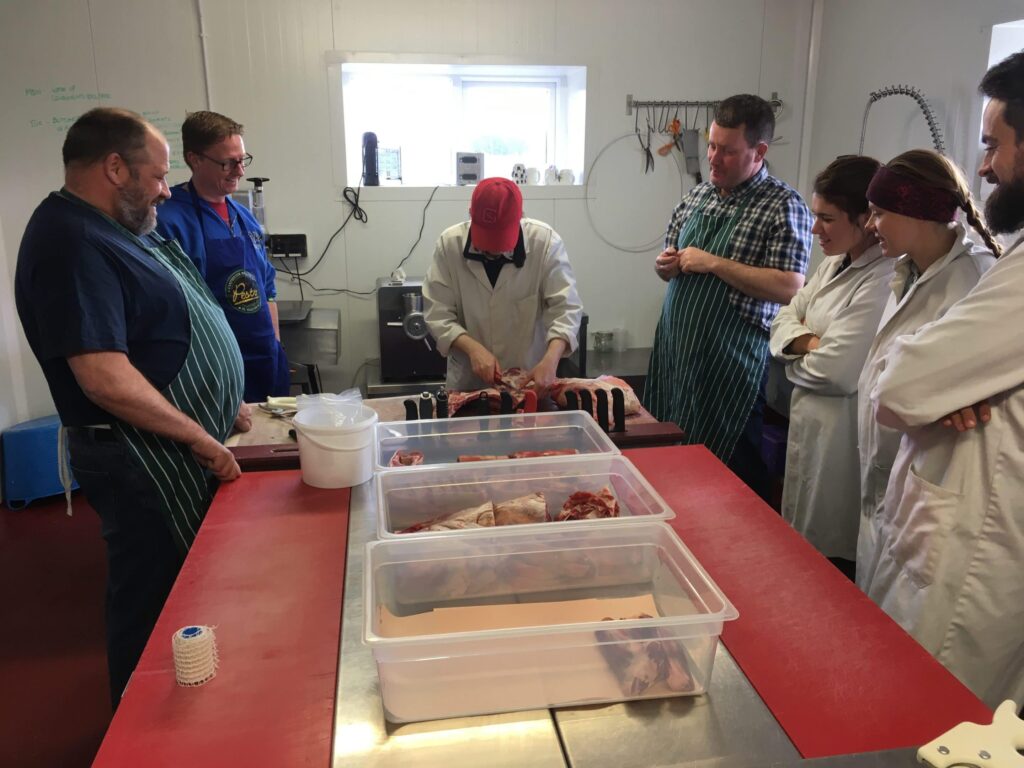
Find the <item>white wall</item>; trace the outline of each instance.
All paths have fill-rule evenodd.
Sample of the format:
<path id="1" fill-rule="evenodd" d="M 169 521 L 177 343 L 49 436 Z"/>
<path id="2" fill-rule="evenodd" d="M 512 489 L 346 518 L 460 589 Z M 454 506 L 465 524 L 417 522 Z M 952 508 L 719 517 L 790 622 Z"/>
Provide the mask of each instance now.
<path id="1" fill-rule="evenodd" d="M 988 65 L 991 26 L 1024 17 L 1024 3 L 1019 0 L 989 0 L 970 2 L 954 0 L 825 0 L 809 156 L 812 175 L 840 154 L 857 152 L 864 112 L 870 92 L 892 84 L 909 84 L 922 90 L 936 114 L 944 135 L 947 152 L 975 181 L 976 192 L 981 186 L 975 174 L 979 157 L 979 143 L 982 102 L 976 88 Z M 924 118 L 915 102 L 906 96 L 890 96 L 875 103 L 870 110 L 864 152 L 884 162 L 907 149 L 933 146 Z"/>
<path id="2" fill-rule="evenodd" d="M 332 174 L 331 118 L 327 66 L 328 51 L 494 56 L 526 63 L 587 65 L 587 166 L 607 143 L 634 128 L 624 110 L 627 92 L 639 99 L 718 99 L 737 92 L 778 93 L 786 103 L 777 131 L 785 139 L 769 153 L 776 173 L 793 184 L 798 179 L 811 0 L 393 0 L 374 4 L 341 0 L 10 0 L 0 5 L 0 48 L 5 76 L 2 91 L 0 217 L 4 224 L 2 265 L 11 278 L 23 225 L 39 200 L 61 184 L 59 149 L 68 120 L 99 102 L 149 112 L 180 149 L 176 128 L 187 109 L 206 108 L 198 8 L 206 31 L 210 107 L 246 124 L 246 147 L 257 157 L 249 173 L 272 178 L 266 189 L 271 231 L 307 233 L 311 253 L 318 255 L 347 212 Z M 643 254 L 622 253 L 603 243 L 588 224 L 582 187 L 527 193 L 526 214 L 549 221 L 565 239 L 593 328 L 626 327 L 632 343 L 643 346 L 651 340 L 664 289 L 650 267 L 658 246 Z M 311 278 L 317 286 L 368 290 L 406 254 L 415 239 L 429 189 L 364 189 L 368 224 L 351 223 Z M 668 160 L 660 159 L 656 173 L 644 176 L 635 139 L 614 142 L 592 175 L 590 210 L 606 238 L 624 245 L 657 239 L 680 192 L 680 176 Z M 42 375 L 8 313 L 0 313 L 0 336 L 15 384 L 0 391 L 0 426 L 52 412 Z M 337 379 L 346 384 L 359 364 L 378 355 L 373 300 L 322 295 L 317 304 L 343 310 L 342 366 Z M 409 275 L 423 274 L 440 230 L 466 217 L 468 189 L 440 189 L 427 213 L 423 238 L 405 267 Z M 53 102 L 54 88 L 74 86 L 89 97 Z M 9 280 L 0 280 L 0 305 L 11 306 Z M 298 297 L 297 287 L 279 278 L 281 297 Z M 185 180 L 179 162 L 171 180 Z"/>
<path id="3" fill-rule="evenodd" d="M 1001 61 L 1010 55 L 1024 48 L 1024 18 L 1013 22 L 999 25 L 993 28 L 988 63 L 993 65 Z M 1024 3 L 1019 10 L 1018 15 L 1024 16 Z"/>
<path id="4" fill-rule="evenodd" d="M 187 109 L 199 106 L 202 92 L 195 16 L 189 3 L 146 0 L 6 0 L 0 4 L 0 95 L 0 177 L 4 183 L 0 187 L 0 342 L 0 430 L 27 419 L 55 412 L 42 373 L 27 345 L 14 309 L 13 284 L 18 246 L 27 220 L 41 199 L 61 186 L 63 178 L 60 153 L 65 131 L 78 115 L 97 104 L 122 105 L 142 112 L 165 132 L 180 157 L 180 123 Z M 184 163 L 178 161 L 172 179 L 185 180 Z M 173 63 L 168 49 L 161 48 L 164 40 L 173 40 Z"/>

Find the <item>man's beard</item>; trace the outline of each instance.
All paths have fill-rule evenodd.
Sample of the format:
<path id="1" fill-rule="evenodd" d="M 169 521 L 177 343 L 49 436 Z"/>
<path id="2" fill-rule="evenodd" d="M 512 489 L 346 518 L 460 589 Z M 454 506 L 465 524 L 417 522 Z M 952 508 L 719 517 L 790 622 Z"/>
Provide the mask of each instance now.
<path id="1" fill-rule="evenodd" d="M 119 190 L 119 200 L 118 207 L 120 223 L 136 235 L 146 235 L 154 229 L 157 221 L 155 209 L 153 207 L 153 200 L 148 199 L 141 185 L 133 184 Z"/>
<path id="2" fill-rule="evenodd" d="M 989 228 L 995 234 L 1012 233 L 1024 227 L 1024 168 L 1021 168 L 1019 173 L 1016 169 L 1012 180 L 1005 184 L 998 185 L 989 196 L 985 205 L 985 218 Z"/>

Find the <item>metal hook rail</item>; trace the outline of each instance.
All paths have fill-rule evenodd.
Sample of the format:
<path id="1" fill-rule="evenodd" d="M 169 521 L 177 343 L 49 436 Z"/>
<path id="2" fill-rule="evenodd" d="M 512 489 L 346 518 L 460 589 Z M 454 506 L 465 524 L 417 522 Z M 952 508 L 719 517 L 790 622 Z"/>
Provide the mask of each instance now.
<path id="1" fill-rule="evenodd" d="M 864 114 L 858 154 L 863 154 L 868 116 L 871 106 L 877 101 L 883 98 L 894 95 L 905 95 L 914 99 L 920 108 L 927 122 L 935 150 L 941 154 L 945 154 L 945 149 L 942 131 L 933 110 L 920 90 L 912 86 L 900 84 L 885 87 L 870 93 Z"/>
<path id="2" fill-rule="evenodd" d="M 722 100 L 634 100 L 632 93 L 626 95 L 626 115 L 632 115 L 634 109 L 660 110 L 666 114 L 673 111 L 694 109 L 698 111 L 702 109 L 712 111 L 720 104 Z M 783 102 L 778 96 L 777 92 L 773 92 L 768 102 L 777 116 L 783 107 Z M 665 132 L 663 127 L 659 126 L 660 132 Z"/>

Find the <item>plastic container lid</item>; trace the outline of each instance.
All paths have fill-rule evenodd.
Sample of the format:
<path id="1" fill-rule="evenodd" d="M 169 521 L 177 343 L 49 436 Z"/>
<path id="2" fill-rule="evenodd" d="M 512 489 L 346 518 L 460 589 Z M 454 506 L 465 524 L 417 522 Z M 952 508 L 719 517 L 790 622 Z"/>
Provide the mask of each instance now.
<path id="1" fill-rule="evenodd" d="M 335 434 L 365 429 L 377 420 L 377 412 L 359 403 L 338 403 L 330 407 L 322 406 L 305 408 L 297 413 L 293 418 L 293 422 L 299 429 L 315 434 L 331 433 Z"/>

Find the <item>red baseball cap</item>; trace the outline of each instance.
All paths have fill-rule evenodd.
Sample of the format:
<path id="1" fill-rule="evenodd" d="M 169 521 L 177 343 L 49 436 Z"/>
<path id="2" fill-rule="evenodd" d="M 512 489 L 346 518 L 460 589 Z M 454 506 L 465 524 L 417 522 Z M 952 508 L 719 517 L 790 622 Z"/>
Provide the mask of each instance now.
<path id="1" fill-rule="evenodd" d="M 513 251 L 518 241 L 523 207 L 522 196 L 517 184 L 508 179 L 497 177 L 483 179 L 476 187 L 472 195 L 470 207 L 472 245 L 478 250 L 490 253 L 497 253 Z"/>

